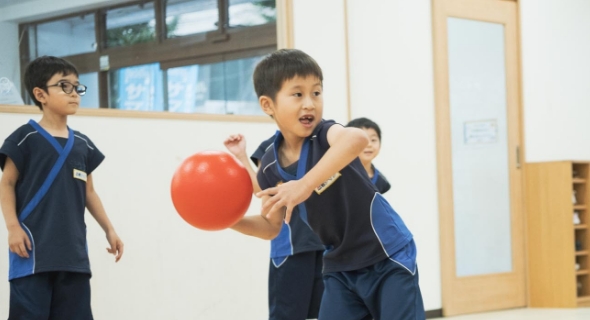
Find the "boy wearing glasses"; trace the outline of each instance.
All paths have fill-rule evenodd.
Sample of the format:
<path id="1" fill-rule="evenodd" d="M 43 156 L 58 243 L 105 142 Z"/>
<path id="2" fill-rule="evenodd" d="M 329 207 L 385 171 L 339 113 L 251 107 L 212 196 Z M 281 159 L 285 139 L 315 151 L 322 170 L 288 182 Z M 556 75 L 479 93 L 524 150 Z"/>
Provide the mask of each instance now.
<path id="1" fill-rule="evenodd" d="M 39 122 L 31 120 L 10 135 L 0 149 L 0 167 L 3 171 L 0 183 L 0 202 L 9 236 L 10 319 L 93 319 L 90 304 L 90 270 L 84 216 L 86 207 L 103 229 L 110 247 L 107 251 L 116 256 L 115 261 L 119 260 L 123 253 L 123 243 L 115 231 L 93 186 L 92 173 L 105 157 L 86 135 L 67 127 L 67 118 L 79 109 L 80 96 L 85 94 L 87 88 L 79 83 L 77 70 L 72 64 L 60 58 L 45 56 L 36 59 L 27 66 L 24 82 L 28 93 L 44 114 Z"/>

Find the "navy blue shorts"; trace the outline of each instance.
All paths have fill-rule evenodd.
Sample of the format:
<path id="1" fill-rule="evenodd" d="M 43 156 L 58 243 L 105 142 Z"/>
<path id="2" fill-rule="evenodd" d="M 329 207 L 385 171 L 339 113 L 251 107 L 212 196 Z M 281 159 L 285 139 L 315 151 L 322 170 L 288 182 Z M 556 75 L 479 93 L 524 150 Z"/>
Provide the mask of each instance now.
<path id="1" fill-rule="evenodd" d="M 93 319 L 90 303 L 90 274 L 58 271 L 60 272 L 45 272 L 11 280 L 10 283 L 10 301 L 9 320 L 66 319 L 77 319 L 84 320 Z"/>
<path id="2" fill-rule="evenodd" d="M 322 277 L 322 267 L 323 251 L 312 251 L 300 253 L 290 256 L 278 267 L 270 259 L 269 280 L 269 319 L 274 320 L 293 320 L 314 319 L 318 317 L 321 299 L 324 288 Z"/>
<path id="3" fill-rule="evenodd" d="M 325 288 L 320 313 L 319 320 L 357 320 L 361 319 L 414 320 L 421 320 L 425 319 L 424 307 L 418 281 L 418 269 L 412 274 L 409 269 L 389 259 L 386 259 L 371 266 L 353 271 L 326 273 L 324 277 Z"/>

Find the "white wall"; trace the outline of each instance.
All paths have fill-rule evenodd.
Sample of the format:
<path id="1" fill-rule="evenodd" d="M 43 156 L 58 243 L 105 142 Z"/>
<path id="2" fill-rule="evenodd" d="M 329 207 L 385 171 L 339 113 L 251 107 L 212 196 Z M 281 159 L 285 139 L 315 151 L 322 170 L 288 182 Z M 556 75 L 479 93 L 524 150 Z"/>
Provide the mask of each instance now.
<path id="1" fill-rule="evenodd" d="M 230 230 L 207 232 L 193 228 L 183 221 L 175 211 L 170 199 L 170 184 L 173 173 L 184 158 L 200 150 L 224 150 L 222 140 L 231 133 L 241 132 L 247 134 L 249 154 L 253 152 L 260 141 L 267 138 L 276 128 L 273 123 L 228 123 L 197 121 L 89 117 L 75 116 L 70 119 L 70 126 L 88 135 L 107 157 L 93 174 L 96 188 L 118 233 L 125 243 L 125 255 L 117 265 L 112 256 L 106 253 L 107 242 L 101 229 L 91 216 L 87 214 L 89 253 L 93 272 L 92 285 L 92 302 L 95 319 L 263 319 L 267 317 L 267 284 L 269 243 L 260 239 L 247 237 Z M 0 114 L 0 136 L 3 140 L 14 130 L 30 118 L 41 119 L 38 115 Z M 0 318 L 6 319 L 9 297 L 9 287 L 5 277 L 0 283 Z M 259 214 L 259 200 L 254 198 L 248 214 Z M 0 258 L 0 275 L 6 277 L 8 271 L 5 258 Z M 7 234 L 3 222 L 0 231 L 1 246 L 6 247 Z"/>
<path id="2" fill-rule="evenodd" d="M 561 160 L 590 160 L 590 1 L 584 0 L 520 0 L 520 7 L 523 89 L 526 160 L 531 162 Z"/>
<path id="3" fill-rule="evenodd" d="M 309 0 L 293 0 L 294 47 L 305 52 L 314 58 L 322 69 L 324 80 L 324 118 L 331 119 L 344 124 L 348 121 L 347 108 L 348 103 L 346 92 L 346 58 L 344 12 L 344 8 L 341 0 L 329 0 L 325 1 Z"/>
<path id="4" fill-rule="evenodd" d="M 426 310 L 442 308 L 440 269 L 435 141 L 431 17 L 430 1 L 378 0 L 368 0 L 364 1 L 348 0 L 348 18 L 352 117 L 367 117 L 377 122 L 382 129 L 382 150 L 376 161 L 376 165 L 390 181 L 392 188 L 385 196 L 400 214 L 414 235 L 417 246 L 421 288 Z"/>

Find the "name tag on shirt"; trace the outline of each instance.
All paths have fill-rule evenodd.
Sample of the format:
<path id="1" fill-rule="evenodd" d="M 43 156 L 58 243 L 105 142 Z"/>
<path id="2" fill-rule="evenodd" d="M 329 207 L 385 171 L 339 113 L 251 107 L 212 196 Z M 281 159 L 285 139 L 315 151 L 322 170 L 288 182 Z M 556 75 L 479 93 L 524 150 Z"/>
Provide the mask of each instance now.
<path id="1" fill-rule="evenodd" d="M 75 169 L 73 171 L 73 176 L 76 180 L 77 179 L 81 180 L 85 182 L 87 181 L 87 174 L 85 172 Z"/>
<path id="2" fill-rule="evenodd" d="M 331 177 L 315 189 L 316 194 L 320 194 L 330 187 L 330 186 L 342 175 L 338 172 Z"/>

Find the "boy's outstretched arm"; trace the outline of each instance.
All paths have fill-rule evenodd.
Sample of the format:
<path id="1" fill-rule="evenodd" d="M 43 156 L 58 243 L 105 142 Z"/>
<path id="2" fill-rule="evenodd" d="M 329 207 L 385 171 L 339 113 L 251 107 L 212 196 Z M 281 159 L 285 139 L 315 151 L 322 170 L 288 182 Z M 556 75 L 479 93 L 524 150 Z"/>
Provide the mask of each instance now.
<path id="1" fill-rule="evenodd" d="M 105 211 L 101 201 L 93 186 L 92 174 L 87 175 L 86 194 L 86 205 L 89 211 L 104 231 L 108 242 L 109 242 L 110 248 L 106 248 L 108 252 L 116 256 L 115 262 L 118 262 L 123 255 L 124 247 L 123 243 L 115 231 Z"/>
<path id="2" fill-rule="evenodd" d="M 343 127 L 339 125 L 333 125 L 328 129 L 327 138 L 330 147 L 317 164 L 306 174 L 300 180 L 293 180 L 275 187 L 266 189 L 258 193 L 257 196 L 272 196 L 267 202 L 263 204 L 262 211 L 267 211 L 271 214 L 275 214 L 278 208 L 286 207 L 285 220 L 288 224 L 294 207 L 306 200 L 311 194 L 313 190 L 353 161 L 363 150 L 369 143 L 369 139 L 366 133 L 362 129 L 351 127 Z"/>
<path id="3" fill-rule="evenodd" d="M 32 246 L 29 238 L 20 225 L 16 212 L 16 199 L 15 188 L 19 175 L 18 169 L 12 160 L 7 156 L 4 168 L 2 178 L 0 181 L 0 202 L 8 233 L 9 250 L 23 258 L 30 258 L 27 250 L 32 250 Z"/>
<path id="4" fill-rule="evenodd" d="M 257 181 L 257 174 L 254 170 L 250 163 L 250 160 L 246 152 L 246 142 L 245 137 L 241 134 L 236 134 L 234 135 L 230 135 L 224 142 L 225 147 L 244 165 L 248 172 L 252 183 L 253 189 L 253 193 L 255 194 L 261 191 L 261 189 Z"/>
<path id="5" fill-rule="evenodd" d="M 267 240 L 271 240 L 278 236 L 282 227 L 282 225 L 284 214 L 284 208 L 280 208 L 276 213 L 269 215 L 267 211 L 262 211 L 261 215 L 247 216 L 244 217 L 230 228 L 244 234 Z M 262 198 L 263 205 L 271 197 L 267 196 Z"/>

